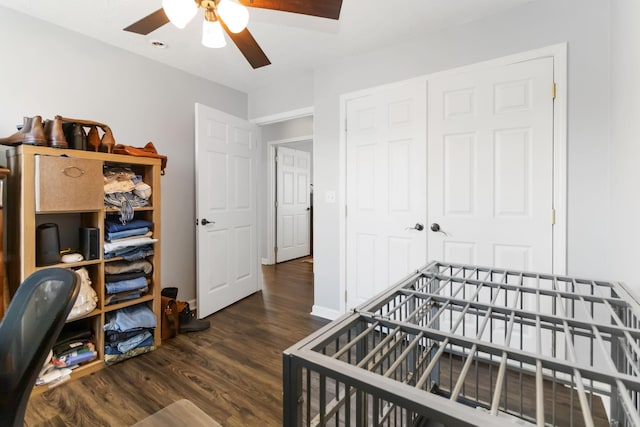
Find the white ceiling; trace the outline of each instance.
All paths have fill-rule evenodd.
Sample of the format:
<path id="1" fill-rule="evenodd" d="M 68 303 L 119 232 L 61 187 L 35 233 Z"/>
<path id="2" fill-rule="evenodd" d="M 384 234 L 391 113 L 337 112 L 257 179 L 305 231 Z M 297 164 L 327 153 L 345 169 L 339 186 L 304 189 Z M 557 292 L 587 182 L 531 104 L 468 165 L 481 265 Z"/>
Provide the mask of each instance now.
<path id="1" fill-rule="evenodd" d="M 182 31 L 169 23 L 146 36 L 122 31 L 123 28 L 161 7 L 161 0 L 0 0 L 0 5 L 5 6 L 182 70 L 245 92 L 267 85 L 270 81 L 290 78 L 341 58 L 371 51 L 383 47 L 422 37 L 444 28 L 465 23 L 521 5 L 533 0 L 344 0 L 339 21 L 255 8 L 250 8 L 249 29 L 271 61 L 271 65 L 253 70 L 230 39 L 223 49 L 207 49 L 200 44 L 202 12 Z M 158 39 L 167 44 L 165 49 L 154 48 L 149 41 Z"/>

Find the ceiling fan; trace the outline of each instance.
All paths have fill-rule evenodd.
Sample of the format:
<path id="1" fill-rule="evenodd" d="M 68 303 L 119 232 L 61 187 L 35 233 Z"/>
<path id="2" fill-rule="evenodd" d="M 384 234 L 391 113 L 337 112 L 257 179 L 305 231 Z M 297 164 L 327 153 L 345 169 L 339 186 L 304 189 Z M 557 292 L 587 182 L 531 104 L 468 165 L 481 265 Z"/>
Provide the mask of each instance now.
<path id="1" fill-rule="evenodd" d="M 339 19 L 342 4 L 342 0 L 163 0 L 163 7 L 125 28 L 125 31 L 146 35 L 169 22 L 182 29 L 196 15 L 198 8 L 203 8 L 205 12 L 202 44 L 208 47 L 223 47 L 226 43 L 223 33 L 223 29 L 240 50 L 250 64 L 254 69 L 265 66 L 271 63 L 259 45 L 246 27 L 248 20 L 248 11 L 245 6 L 295 13 L 331 19 Z"/>

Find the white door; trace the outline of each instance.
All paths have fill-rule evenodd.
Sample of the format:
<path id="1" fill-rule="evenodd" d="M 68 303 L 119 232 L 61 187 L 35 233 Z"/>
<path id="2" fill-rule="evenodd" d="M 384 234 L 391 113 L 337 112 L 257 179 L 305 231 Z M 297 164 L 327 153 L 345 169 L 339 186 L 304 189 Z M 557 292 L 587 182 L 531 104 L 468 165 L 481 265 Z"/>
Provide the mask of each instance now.
<path id="1" fill-rule="evenodd" d="M 196 211 L 198 224 L 196 228 L 197 251 L 196 255 L 197 271 L 197 314 L 201 318 L 219 310 L 259 290 L 260 284 L 257 226 L 258 222 L 256 182 L 258 162 L 257 127 L 244 120 L 201 104 L 196 104 L 195 134 L 196 138 Z"/>
<path id="2" fill-rule="evenodd" d="M 276 262 L 282 262 L 309 255 L 310 249 L 310 153 L 304 151 L 283 147 L 277 147 L 277 162 L 277 198 L 276 216 L 277 222 Z"/>
<path id="3" fill-rule="evenodd" d="M 426 231 L 413 228 L 418 224 L 424 225 L 426 216 L 426 83 L 415 80 L 390 87 L 375 89 L 364 97 L 347 100 L 346 166 L 346 199 L 347 207 L 346 230 L 346 256 L 347 310 L 365 301 L 416 269 L 424 265 L 426 261 Z"/>
<path id="4" fill-rule="evenodd" d="M 429 186 L 429 258 L 433 260 L 551 273 L 553 267 L 553 58 L 542 58 L 504 66 L 480 69 L 459 74 L 449 74 L 429 81 L 429 146 L 428 150 Z M 512 307 L 551 313 L 554 309 L 549 299 L 536 300 L 535 295 L 520 295 L 516 293 L 464 286 L 459 295 L 472 295 L 478 291 L 476 299 L 483 303 L 496 303 Z M 536 352 L 535 326 L 514 329 L 509 346 Z M 503 345 L 508 322 L 491 320 L 481 335 L 486 340 Z M 468 336 L 477 336 L 477 314 L 467 315 L 456 332 Z M 448 329 L 461 315 L 452 311 L 443 314 L 440 328 Z M 552 342 L 551 331 L 542 330 L 542 342 Z M 538 349 L 549 356 L 553 347 Z M 535 281 L 526 284 L 536 286 Z"/>
<path id="5" fill-rule="evenodd" d="M 553 58 L 542 58 L 499 67 L 486 68 L 429 80 L 429 224 L 441 231 L 429 231 L 429 259 L 508 268 L 529 271 L 552 272 L 553 188 Z"/>

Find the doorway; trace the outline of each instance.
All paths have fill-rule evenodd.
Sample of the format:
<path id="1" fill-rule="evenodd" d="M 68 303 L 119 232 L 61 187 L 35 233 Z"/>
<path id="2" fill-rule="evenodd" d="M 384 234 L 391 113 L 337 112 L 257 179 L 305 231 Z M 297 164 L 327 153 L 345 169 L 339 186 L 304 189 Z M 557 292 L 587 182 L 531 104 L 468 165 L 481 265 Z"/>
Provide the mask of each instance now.
<path id="1" fill-rule="evenodd" d="M 261 199 L 260 203 L 263 208 L 263 213 L 261 222 L 262 236 L 262 265 L 270 265 L 276 263 L 277 232 L 277 212 L 276 205 L 277 179 L 276 156 L 278 148 L 292 149 L 307 152 L 309 157 L 308 162 L 310 170 L 307 178 L 308 184 L 297 187 L 311 188 L 313 181 L 313 117 L 311 113 L 304 116 L 283 117 L 266 123 L 256 122 L 261 128 L 261 135 L 263 143 L 262 157 L 263 173 L 263 182 L 259 184 L 261 188 Z M 313 225 L 312 216 L 311 196 L 310 193 L 304 207 L 305 211 L 309 207 L 308 215 L 309 255 L 312 251 L 312 229 Z M 295 173 L 291 177 L 295 177 Z"/>
<path id="2" fill-rule="evenodd" d="M 313 139 L 309 136 L 269 142 L 268 172 L 269 178 L 269 187 L 267 204 L 270 214 L 267 220 L 267 264 L 274 264 L 311 255 L 313 244 Z"/>
<path id="3" fill-rule="evenodd" d="M 311 255 L 312 239 L 313 234 L 312 225 L 313 194 L 312 173 L 312 140 L 280 144 L 275 147 L 275 204 L 275 262 L 279 263 Z"/>

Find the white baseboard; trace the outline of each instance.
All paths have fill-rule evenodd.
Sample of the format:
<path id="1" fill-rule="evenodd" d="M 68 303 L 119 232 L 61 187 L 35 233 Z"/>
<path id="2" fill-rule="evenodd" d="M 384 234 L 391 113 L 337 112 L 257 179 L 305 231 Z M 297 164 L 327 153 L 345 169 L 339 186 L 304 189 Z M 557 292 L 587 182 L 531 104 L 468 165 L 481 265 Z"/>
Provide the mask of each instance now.
<path id="1" fill-rule="evenodd" d="M 268 258 L 262 258 L 261 261 L 262 265 L 269 265 Z"/>
<path id="2" fill-rule="evenodd" d="M 343 314 L 340 311 L 331 309 L 324 307 L 313 305 L 311 315 L 319 317 L 330 320 L 335 320 Z"/>

